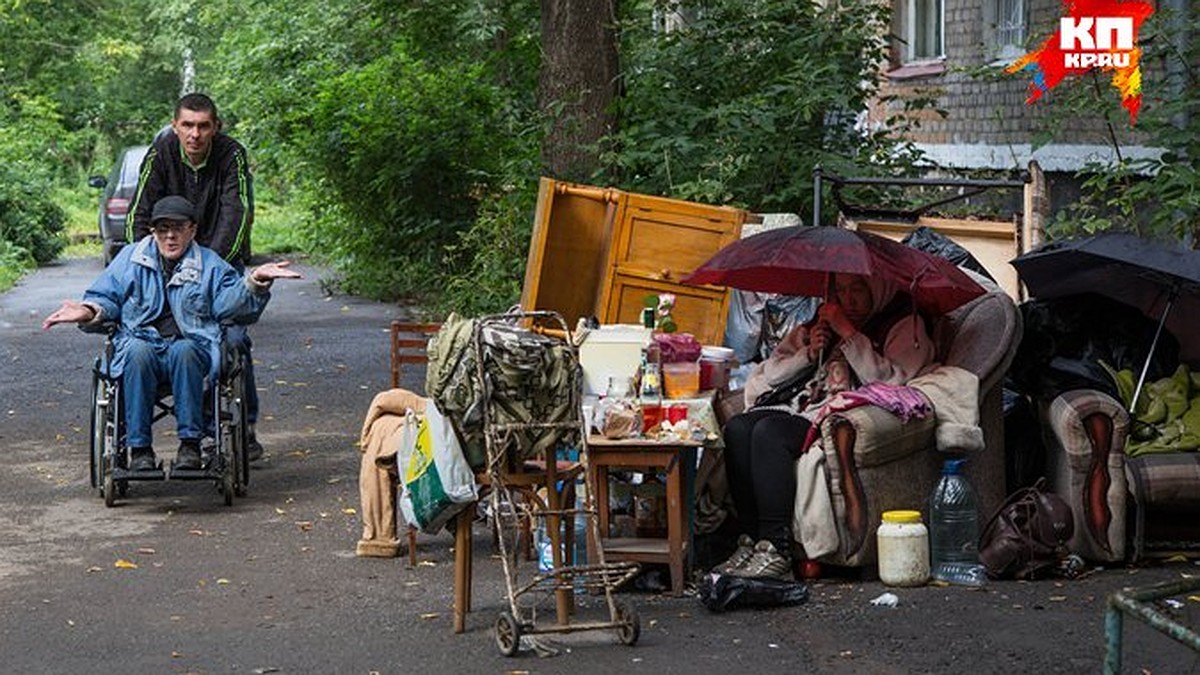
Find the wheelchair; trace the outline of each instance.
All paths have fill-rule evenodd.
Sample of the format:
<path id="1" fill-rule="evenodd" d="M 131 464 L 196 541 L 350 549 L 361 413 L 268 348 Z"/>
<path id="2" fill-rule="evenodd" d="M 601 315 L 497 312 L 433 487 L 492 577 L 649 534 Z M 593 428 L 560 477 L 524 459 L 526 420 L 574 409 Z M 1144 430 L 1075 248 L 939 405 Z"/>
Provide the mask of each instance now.
<path id="1" fill-rule="evenodd" d="M 197 470 L 177 469 L 172 466 L 158 466 L 152 471 L 129 471 L 130 451 L 125 442 L 124 416 L 120 376 L 113 377 L 107 368 L 112 359 L 114 326 L 106 329 L 105 352 L 94 360 L 92 372 L 92 401 L 90 425 L 90 471 L 91 487 L 98 490 L 107 507 L 115 506 L 118 498 L 126 497 L 131 482 L 176 480 L 193 481 L 213 481 L 226 506 L 232 505 L 234 496 L 245 497 L 249 482 L 248 429 L 245 404 L 246 392 L 245 356 L 222 336 L 220 354 L 220 374 L 215 383 L 207 382 L 205 394 L 206 418 L 210 420 L 209 435 L 201 444 L 202 466 Z M 175 414 L 170 387 L 160 388 L 156 398 L 153 422 Z"/>

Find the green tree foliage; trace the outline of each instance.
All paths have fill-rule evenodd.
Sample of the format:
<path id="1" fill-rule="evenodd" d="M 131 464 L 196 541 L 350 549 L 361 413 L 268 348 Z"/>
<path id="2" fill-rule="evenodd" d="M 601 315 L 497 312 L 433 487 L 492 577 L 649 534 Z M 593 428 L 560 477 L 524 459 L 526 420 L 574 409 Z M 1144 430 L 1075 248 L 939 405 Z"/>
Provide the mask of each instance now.
<path id="1" fill-rule="evenodd" d="M 622 25 L 624 98 L 620 103 L 620 130 L 613 140 L 615 149 L 607 155 L 609 173 L 630 189 L 713 203 L 734 203 L 757 209 L 811 213 L 813 167 L 818 164 L 835 170 L 855 166 L 857 173 L 910 164 L 911 152 L 902 152 L 893 128 L 865 129 L 859 117 L 877 91 L 877 73 L 886 56 L 887 4 L 868 0 L 835 0 L 820 4 L 806 0 L 699 0 L 681 9 L 675 0 L 636 3 Z M 663 17 L 676 17 L 674 28 L 664 31 Z"/>
<path id="2" fill-rule="evenodd" d="M 46 263 L 54 259 L 64 247 L 59 235 L 63 227 L 64 213 L 50 198 L 56 149 L 41 145 L 47 139 L 55 138 L 60 128 L 60 120 L 52 102 L 44 98 L 31 98 L 18 94 L 0 106 L 0 240 L 8 245 L 0 246 L 1 258 L 6 268 L 31 258 L 38 263 Z"/>
<path id="3" fill-rule="evenodd" d="M 256 158 L 258 180 L 287 181 L 289 198 L 302 199 L 312 217 L 301 225 L 313 251 L 336 265 L 346 288 L 378 297 L 411 296 L 446 287 L 446 277 L 461 271 L 475 248 L 455 244 L 475 220 L 481 202 L 508 182 L 506 168 L 535 149 L 537 140 L 519 131 L 529 127 L 536 65 L 535 8 L 529 2 L 269 2 L 267 7 L 229 4 L 228 12 L 202 10 L 200 19 L 210 35 L 219 24 L 223 40 L 204 50 L 207 65 L 201 80 L 209 83 L 227 108 L 238 110 L 237 130 Z"/>

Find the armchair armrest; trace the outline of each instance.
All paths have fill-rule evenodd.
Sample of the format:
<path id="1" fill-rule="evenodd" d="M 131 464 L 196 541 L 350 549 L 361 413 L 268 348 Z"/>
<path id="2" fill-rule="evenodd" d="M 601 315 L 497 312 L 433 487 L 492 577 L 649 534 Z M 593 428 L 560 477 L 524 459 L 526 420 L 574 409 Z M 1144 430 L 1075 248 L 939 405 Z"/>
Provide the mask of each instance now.
<path id="1" fill-rule="evenodd" d="M 912 508 L 926 500 L 928 485 L 936 473 L 937 453 L 933 452 L 936 421 L 933 416 L 904 422 L 880 407 L 868 405 L 832 414 L 822 422 L 821 433 L 826 475 L 839 539 L 839 550 L 827 558 L 828 563 L 856 566 L 874 563 L 876 552 L 873 531 L 882 511 L 898 508 Z"/>
<path id="2" fill-rule="evenodd" d="M 828 460 L 834 460 L 837 452 L 835 428 L 841 424 L 849 424 L 854 431 L 853 460 L 856 467 L 860 469 L 878 466 L 902 459 L 932 447 L 936 423 L 934 416 L 902 422 L 897 416 L 877 406 L 867 405 L 831 414 L 821 425 L 822 446 Z"/>
<path id="3" fill-rule="evenodd" d="M 1126 527 L 1127 478 L 1124 450 L 1129 428 L 1129 416 L 1122 405 L 1108 394 L 1095 390 L 1081 389 L 1064 392 L 1051 402 L 1045 413 L 1048 473 L 1052 477 L 1054 490 L 1072 507 L 1076 530 L 1069 544 L 1073 551 L 1091 560 L 1118 561 L 1125 557 Z"/>

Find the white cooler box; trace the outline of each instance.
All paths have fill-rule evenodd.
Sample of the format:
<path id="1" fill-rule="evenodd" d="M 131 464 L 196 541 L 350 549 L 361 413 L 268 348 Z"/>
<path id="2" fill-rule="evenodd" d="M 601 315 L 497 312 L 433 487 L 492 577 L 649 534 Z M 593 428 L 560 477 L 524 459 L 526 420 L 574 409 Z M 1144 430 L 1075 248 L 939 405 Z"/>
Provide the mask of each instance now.
<path id="1" fill-rule="evenodd" d="M 642 351 L 650 344 L 652 330 L 638 325 L 612 324 L 603 326 L 590 332 L 580 347 L 580 360 L 584 378 L 584 395 L 605 395 L 610 377 L 635 378 L 641 365 Z"/>

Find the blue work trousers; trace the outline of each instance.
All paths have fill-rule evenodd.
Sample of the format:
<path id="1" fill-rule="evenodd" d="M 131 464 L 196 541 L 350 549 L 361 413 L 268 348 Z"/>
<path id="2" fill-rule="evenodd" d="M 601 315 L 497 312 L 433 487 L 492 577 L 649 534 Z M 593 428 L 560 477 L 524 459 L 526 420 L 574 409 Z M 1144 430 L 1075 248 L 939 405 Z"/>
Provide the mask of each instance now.
<path id="1" fill-rule="evenodd" d="M 160 384 L 170 384 L 174 404 L 178 438 L 182 440 L 200 440 L 204 431 L 204 390 L 205 378 L 210 368 L 210 358 L 206 348 L 193 340 L 183 338 L 157 343 L 133 339 L 127 346 L 127 358 L 122 376 L 122 395 L 125 408 L 126 442 L 129 447 L 150 447 L 152 443 L 152 425 L 155 401 Z"/>

